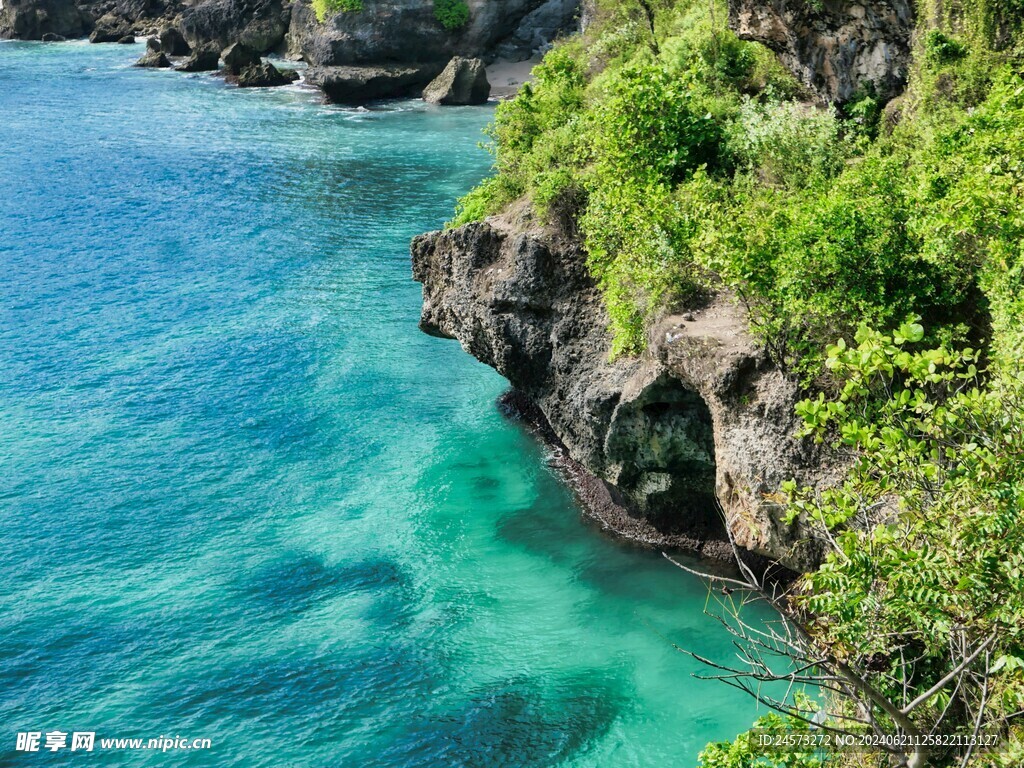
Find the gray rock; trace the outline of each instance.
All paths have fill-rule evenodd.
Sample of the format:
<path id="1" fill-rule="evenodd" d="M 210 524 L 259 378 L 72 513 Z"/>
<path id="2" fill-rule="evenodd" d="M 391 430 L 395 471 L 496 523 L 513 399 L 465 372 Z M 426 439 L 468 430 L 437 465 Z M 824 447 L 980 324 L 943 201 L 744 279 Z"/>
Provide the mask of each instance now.
<path id="1" fill-rule="evenodd" d="M 780 560 L 795 571 L 813 566 L 821 553 L 798 526 L 786 526 L 771 495 L 786 478 L 816 486 L 832 471 L 815 446 L 792 437 L 797 421 L 793 408 L 800 395 L 797 386 L 774 367 L 746 331 L 746 316 L 726 295 L 695 311 L 693 323 L 669 316 L 651 332 L 649 349 L 640 357 L 609 360 L 608 317 L 599 292 L 586 267 L 586 255 L 576 239 L 532 222 L 526 206 L 515 207 L 498 218 L 416 238 L 412 243 L 413 277 L 424 285 L 420 327 L 429 334 L 458 339 L 465 350 L 506 377 L 523 398 L 538 409 L 558 451 L 565 455 L 578 491 L 609 529 L 653 546 L 687 546 L 706 555 L 732 556 L 716 507 L 721 505 L 735 540 L 752 552 Z"/>
<path id="2" fill-rule="evenodd" d="M 137 67 L 148 68 L 170 68 L 172 64 L 165 54 L 160 51 L 149 50 L 133 65 Z"/>
<path id="3" fill-rule="evenodd" d="M 40 40 L 45 37 L 48 41 L 81 36 L 87 32 L 89 21 L 72 0 L 3 0 L 0 4 L 0 38 L 8 39 Z"/>
<path id="4" fill-rule="evenodd" d="M 306 81 L 322 90 L 329 101 L 336 103 L 359 104 L 381 99 L 412 97 L 420 94 L 425 84 L 438 75 L 443 67 L 439 64 L 414 65 L 329 67 L 311 68 L 306 72 Z"/>
<path id="5" fill-rule="evenodd" d="M 115 41 L 119 44 L 134 44 L 136 41 L 134 35 L 126 35 Z"/>
<path id="6" fill-rule="evenodd" d="M 469 59 L 454 57 L 439 76 L 429 83 L 423 92 L 422 98 L 429 103 L 448 105 L 465 105 L 485 103 L 490 93 L 490 86 L 483 61 L 477 58 Z"/>
<path id="7" fill-rule="evenodd" d="M 242 70 L 253 65 L 258 65 L 261 60 L 260 54 L 254 49 L 243 43 L 234 43 L 222 51 L 221 57 L 229 73 L 236 76 L 241 74 Z"/>
<path id="8" fill-rule="evenodd" d="M 787 0 L 729 0 L 729 24 L 741 38 L 758 41 L 777 52 L 783 63 L 823 101 L 842 103 L 847 100 L 865 83 L 871 83 L 880 97 L 886 101 L 902 92 L 908 77 L 911 55 L 911 38 L 915 28 L 914 4 L 908 0 L 842 0 L 826 2 L 816 9 L 812 3 Z"/>
<path id="9" fill-rule="evenodd" d="M 470 21 L 461 29 L 447 30 L 437 21 L 432 0 L 376 0 L 366 2 L 362 11 L 336 13 L 321 23 L 316 17 L 309 0 L 295 0 L 288 37 L 290 49 L 314 66 L 368 65 L 389 62 L 396 64 L 416 64 L 427 61 L 447 61 L 453 56 L 477 57 L 492 53 L 500 42 L 519 32 L 525 18 L 545 4 L 545 0 L 467 0 L 470 11 Z M 568 15 L 574 18 L 577 0 L 560 0 L 574 9 Z"/>
<path id="10" fill-rule="evenodd" d="M 192 54 L 183 62 L 176 67 L 177 71 L 188 72 L 201 72 L 214 71 L 219 68 L 219 53 L 218 49 L 210 47 L 192 49 Z"/>
<path id="11" fill-rule="evenodd" d="M 131 22 L 115 13 L 106 13 L 97 20 L 89 38 L 90 43 L 115 43 L 126 37 L 133 34 Z"/>
<path id="12" fill-rule="evenodd" d="M 180 31 L 174 27 L 165 27 L 158 34 L 160 50 L 169 56 L 188 56 L 191 52 L 191 48 Z"/>
<path id="13" fill-rule="evenodd" d="M 289 84 L 292 80 L 287 77 L 269 62 L 258 61 L 245 67 L 235 81 L 239 87 L 275 87 Z"/>
<path id="14" fill-rule="evenodd" d="M 547 50 L 553 40 L 563 34 L 568 34 L 579 28 L 581 23 L 581 10 L 579 0 L 547 0 L 522 19 L 513 33 L 500 42 L 495 50 L 498 56 L 511 61 L 524 61 Z"/>
<path id="15" fill-rule="evenodd" d="M 46 33 L 41 36 L 40 40 L 44 42 L 64 42 L 67 38 L 58 34 L 52 33 Z"/>
<path id="16" fill-rule="evenodd" d="M 181 21 L 182 32 L 191 46 L 213 45 L 220 51 L 234 43 L 241 43 L 260 53 L 272 51 L 281 44 L 287 31 L 291 9 L 284 6 L 282 0 L 205 0 L 183 10 Z"/>
<path id="17" fill-rule="evenodd" d="M 149 37 L 146 41 L 146 46 L 147 52 L 161 52 L 161 45 L 158 37 Z"/>

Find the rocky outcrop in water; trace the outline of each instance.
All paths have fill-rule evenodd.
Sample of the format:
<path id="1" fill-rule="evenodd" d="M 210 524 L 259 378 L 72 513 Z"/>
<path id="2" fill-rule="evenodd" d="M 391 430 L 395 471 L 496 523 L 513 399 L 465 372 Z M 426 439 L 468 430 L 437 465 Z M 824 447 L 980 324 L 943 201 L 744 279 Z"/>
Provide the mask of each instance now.
<path id="1" fill-rule="evenodd" d="M 183 72 L 203 72 L 216 71 L 219 67 L 219 51 L 214 47 L 204 47 L 194 48 L 190 56 L 175 68 Z"/>
<path id="2" fill-rule="evenodd" d="M 479 59 L 467 59 L 454 56 L 439 76 L 429 83 L 423 92 L 423 99 L 429 103 L 448 105 L 468 105 L 485 103 L 490 93 L 490 86 L 483 61 Z"/>
<path id="3" fill-rule="evenodd" d="M 412 244 L 414 278 L 423 284 L 422 328 L 430 334 L 457 339 L 470 354 L 495 368 L 543 415 L 560 450 L 601 485 L 608 500 L 598 511 L 608 526 L 627 536 L 657 546 L 685 546 L 711 555 L 729 555 L 718 511 L 719 504 L 737 544 L 799 571 L 818 558 L 817 546 L 804 540 L 800 528 L 782 524 L 774 495 L 782 481 L 791 478 L 814 484 L 829 473 L 813 447 L 795 439 L 797 390 L 747 335 L 745 315 L 724 295 L 690 315 L 666 317 L 653 331 L 644 356 L 610 362 L 607 317 L 597 289 L 586 268 L 582 249 L 574 239 L 540 229 L 521 208 L 484 222 L 420 236 Z"/>
<path id="4" fill-rule="evenodd" d="M 358 105 L 380 99 L 418 96 L 426 84 L 439 74 L 443 65 L 433 64 L 414 65 L 323 67 L 307 69 L 305 80 L 323 91 L 328 100 L 335 103 Z"/>
<path id="5" fill-rule="evenodd" d="M 823 101 L 846 102 L 861 88 L 870 87 L 885 101 L 903 92 L 909 72 L 911 39 L 915 23 L 914 7 L 910 0 L 822 0 L 819 4 L 801 0 L 729 0 L 730 25 L 740 37 L 760 42 L 778 53 L 783 62 Z"/>
<path id="6" fill-rule="evenodd" d="M 148 50 L 133 66 L 144 68 L 170 68 L 172 64 L 165 54 L 158 50 Z"/>

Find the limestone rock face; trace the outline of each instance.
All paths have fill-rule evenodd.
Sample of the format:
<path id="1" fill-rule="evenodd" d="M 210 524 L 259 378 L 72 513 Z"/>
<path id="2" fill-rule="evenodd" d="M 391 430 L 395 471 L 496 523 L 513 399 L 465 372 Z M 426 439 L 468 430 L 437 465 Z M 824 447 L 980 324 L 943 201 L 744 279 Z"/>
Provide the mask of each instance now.
<path id="1" fill-rule="evenodd" d="M 421 328 L 432 335 L 457 339 L 471 355 L 493 367 L 542 412 L 559 450 L 603 485 L 607 495 L 638 522 L 624 527 L 628 536 L 658 546 L 687 544 L 705 554 L 730 555 L 717 507 L 721 506 L 733 537 L 739 545 L 798 571 L 812 566 L 820 555 L 816 543 L 805 540 L 801 528 L 783 524 L 773 495 L 787 478 L 814 485 L 830 472 L 815 447 L 793 437 L 797 422 L 793 409 L 798 397 L 797 387 L 775 368 L 746 332 L 746 317 L 726 295 L 691 315 L 666 317 L 652 332 L 648 349 L 640 358 L 609 360 L 608 318 L 578 243 L 537 227 L 521 209 L 484 222 L 420 236 L 412 242 L 413 277 L 424 285 Z"/>
<path id="2" fill-rule="evenodd" d="M 185 56 L 191 54 L 191 48 L 180 31 L 174 27 L 166 27 L 160 30 L 158 37 L 159 43 L 159 49 L 169 56 Z"/>
<path id="3" fill-rule="evenodd" d="M 486 102 L 490 93 L 490 86 L 483 61 L 479 59 L 467 59 L 460 57 L 454 57 L 439 76 L 429 83 L 423 92 L 423 99 L 430 103 L 449 105 L 462 105 L 481 104 Z"/>
<path id="4" fill-rule="evenodd" d="M 910 63 L 910 43 L 915 23 L 914 8 L 911 0 L 822 0 L 819 7 L 805 0 L 729 0 L 730 25 L 741 38 L 759 41 L 779 54 L 783 62 L 823 101 L 842 102 L 849 100 L 859 88 L 870 83 L 882 99 L 887 100 L 900 94 L 906 84 Z"/>
<path id="5" fill-rule="evenodd" d="M 411 97 L 420 94 L 424 86 L 440 73 L 442 66 L 435 64 L 415 65 L 319 67 L 307 70 L 305 81 L 323 90 L 329 102 L 357 105 L 380 99 Z"/>
<path id="6" fill-rule="evenodd" d="M 261 53 L 269 52 L 281 45 L 287 32 L 291 9 L 285 7 L 282 0 L 203 0 L 183 10 L 181 18 L 181 30 L 190 46 L 213 45 L 219 52 L 234 43 L 241 43 Z"/>
<path id="7" fill-rule="evenodd" d="M 78 37 L 86 33 L 89 27 L 89 21 L 72 0 L 4 0 L 0 5 L 0 38 L 32 40 Z"/>
<path id="8" fill-rule="evenodd" d="M 468 0 L 470 18 L 465 27 L 455 30 L 446 30 L 435 17 L 432 0 L 375 0 L 365 3 L 362 10 L 336 13 L 322 23 L 318 21 L 309 0 L 295 0 L 289 32 L 289 48 L 293 54 L 300 55 L 313 66 L 330 66 L 393 63 L 447 62 L 454 55 L 472 57 L 492 53 L 500 42 L 510 41 L 503 54 L 522 60 L 530 58 L 536 47 L 550 41 L 559 29 L 574 29 L 578 0 Z M 547 6 L 547 13 L 534 13 Z"/>
<path id="9" fill-rule="evenodd" d="M 97 20 L 89 37 L 90 43 L 104 43 L 117 42 L 132 34 L 132 26 L 130 22 L 118 14 L 108 12 Z"/>

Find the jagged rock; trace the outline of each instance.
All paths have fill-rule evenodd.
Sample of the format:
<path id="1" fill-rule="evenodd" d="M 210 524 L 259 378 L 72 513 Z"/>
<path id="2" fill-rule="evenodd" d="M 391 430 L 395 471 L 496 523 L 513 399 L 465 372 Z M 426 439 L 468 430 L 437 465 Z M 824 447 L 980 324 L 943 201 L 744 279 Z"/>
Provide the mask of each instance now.
<path id="1" fill-rule="evenodd" d="M 40 40 L 45 37 L 47 41 L 82 36 L 87 30 L 87 20 L 73 0 L 3 0 L 0 4 L 0 38 L 31 40 Z"/>
<path id="2" fill-rule="evenodd" d="M 113 13 L 107 13 L 98 19 L 89 37 L 90 43 L 115 43 L 126 37 L 133 34 L 131 23 L 122 17 Z"/>
<path id="3" fill-rule="evenodd" d="M 542 41 L 550 41 L 536 24 L 546 24 L 543 14 L 527 22 L 531 14 L 545 4 L 545 0 L 468 0 L 470 19 L 464 28 L 448 31 L 437 21 L 432 0 L 376 0 L 365 2 L 363 10 L 336 13 L 321 23 L 317 18 L 309 0 L 297 0 L 294 5 L 288 37 L 291 50 L 315 67 L 378 64 L 382 62 L 414 64 L 426 61 L 446 61 L 455 55 L 473 57 L 493 53 L 496 44 L 519 34 L 520 44 L 511 46 L 517 51 L 523 49 L 519 59 L 530 59 L 530 50 Z M 566 14 L 566 27 L 574 26 L 576 0 L 560 0 L 560 7 L 571 8 Z"/>
<path id="4" fill-rule="evenodd" d="M 409 97 L 419 95 L 425 85 L 439 73 L 443 67 L 439 63 L 403 66 L 329 67 L 313 68 L 307 71 L 306 82 L 316 86 L 324 92 L 328 100 L 336 103 L 359 104 L 381 99 Z"/>
<path id="5" fill-rule="evenodd" d="M 186 60 L 176 67 L 177 71 L 190 72 L 199 72 L 214 71 L 219 68 L 219 53 L 218 49 L 210 47 L 193 49 L 192 53 Z"/>
<path id="6" fill-rule="evenodd" d="M 206 0 L 184 9 L 181 19 L 181 28 L 186 39 L 192 47 L 210 44 L 221 50 L 234 43 L 241 43 L 260 53 L 272 51 L 281 44 L 287 31 L 291 8 L 285 8 L 281 0 Z"/>
<path id="7" fill-rule="evenodd" d="M 426 102 L 447 105 L 458 105 L 481 104 L 486 102 L 490 92 L 490 85 L 488 81 L 484 63 L 479 59 L 467 59 L 460 57 L 454 57 L 439 76 L 429 83 L 423 92 L 423 98 Z"/>
<path id="8" fill-rule="evenodd" d="M 119 44 L 134 44 L 136 41 L 134 35 L 127 35 L 122 37 L 116 41 Z"/>
<path id="9" fill-rule="evenodd" d="M 146 41 L 146 48 L 147 52 L 161 52 L 161 47 L 159 39 L 156 37 L 149 37 Z"/>
<path id="10" fill-rule="evenodd" d="M 45 33 L 39 38 L 43 42 L 64 42 L 67 38 L 61 35 L 53 33 Z"/>
<path id="11" fill-rule="evenodd" d="M 910 0 L 828 0 L 818 4 L 788 0 L 729 0 L 730 25 L 741 38 L 758 41 L 777 52 L 785 65 L 824 101 L 845 102 L 868 83 L 884 101 L 903 92 L 909 72 L 911 39 L 915 26 L 914 8 Z"/>
<path id="12" fill-rule="evenodd" d="M 498 56 L 511 61 L 523 61 L 545 52 L 559 35 L 569 33 L 582 26 L 581 3 L 577 0 L 547 0 L 523 18 L 514 32 L 499 43 L 495 50 Z"/>
<path id="13" fill-rule="evenodd" d="M 191 48 L 180 31 L 173 27 L 166 27 L 160 31 L 158 35 L 160 50 L 169 56 L 188 56 L 191 52 Z"/>
<path id="14" fill-rule="evenodd" d="M 172 64 L 165 54 L 160 51 L 149 50 L 133 65 L 137 67 L 148 68 L 170 68 Z"/>
<path id="15" fill-rule="evenodd" d="M 245 67 L 237 78 L 236 82 L 239 87 L 275 87 L 289 84 L 292 80 L 287 77 L 269 62 L 258 61 Z"/>
<path id="16" fill-rule="evenodd" d="M 253 65 L 257 65 L 261 62 L 260 54 L 255 50 L 243 43 L 234 43 L 222 51 L 221 57 L 228 72 L 232 75 L 238 76 L 245 69 Z"/>
<path id="17" fill-rule="evenodd" d="M 421 328 L 430 334 L 458 339 L 467 352 L 496 369 L 542 414 L 560 451 L 573 463 L 573 472 L 599 486 L 580 495 L 601 500 L 594 510 L 609 528 L 655 546 L 688 546 L 709 555 L 730 556 L 729 545 L 715 508 L 720 503 L 735 541 L 751 551 L 775 559 L 795 570 L 810 568 L 821 554 L 799 526 L 784 525 L 772 495 L 786 478 L 815 486 L 832 471 L 815 446 L 792 437 L 798 422 L 793 410 L 800 393 L 747 334 L 745 314 L 725 295 L 694 311 L 692 321 L 669 316 L 651 332 L 649 348 L 640 358 L 609 359 L 608 317 L 578 241 L 543 229 L 518 206 L 502 216 L 414 239 L 412 246 L 413 277 L 424 285 Z"/>

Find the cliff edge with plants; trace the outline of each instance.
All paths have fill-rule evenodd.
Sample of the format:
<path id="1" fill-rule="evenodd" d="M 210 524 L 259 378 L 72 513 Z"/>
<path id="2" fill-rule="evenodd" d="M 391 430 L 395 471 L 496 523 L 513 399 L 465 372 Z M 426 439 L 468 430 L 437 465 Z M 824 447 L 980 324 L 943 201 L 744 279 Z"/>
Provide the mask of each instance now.
<path id="1" fill-rule="evenodd" d="M 448 228 L 413 241 L 414 277 L 424 284 L 423 329 L 453 339 L 511 380 L 522 406 L 566 459 L 584 501 L 616 531 L 650 543 L 716 554 L 734 545 L 806 574 L 782 593 L 773 592 L 758 563 L 736 582 L 761 593 L 786 619 L 777 636 L 756 636 L 743 630 L 728 582 L 720 608 L 744 652 L 741 664 L 719 676 L 763 699 L 762 683 L 778 681 L 819 695 L 766 702 L 782 711 L 759 725 L 776 729 L 861 730 L 891 743 L 866 753 L 793 753 L 767 765 L 1020 765 L 1024 615 L 1019 586 L 1024 570 L 1024 415 L 1022 393 L 1024 234 L 1024 8 L 1015 0 L 905 3 L 900 0 L 733 0 L 729 2 L 639 1 L 588 4 L 586 31 L 549 51 L 528 88 L 499 108 L 491 130 L 495 173 L 462 199 Z M 703 765 L 730 768 L 755 764 L 753 736 L 708 747 Z M 790 664 L 783 673 L 763 659 L 774 651 Z M 976 737 L 994 733 L 996 748 Z"/>

